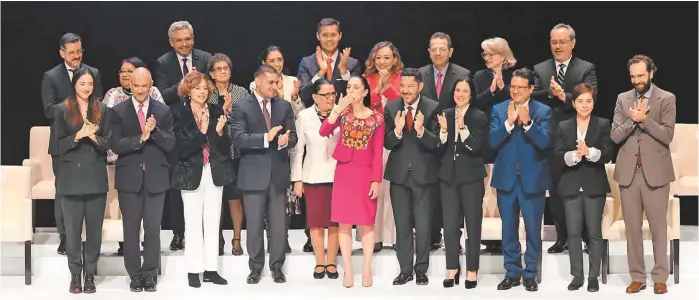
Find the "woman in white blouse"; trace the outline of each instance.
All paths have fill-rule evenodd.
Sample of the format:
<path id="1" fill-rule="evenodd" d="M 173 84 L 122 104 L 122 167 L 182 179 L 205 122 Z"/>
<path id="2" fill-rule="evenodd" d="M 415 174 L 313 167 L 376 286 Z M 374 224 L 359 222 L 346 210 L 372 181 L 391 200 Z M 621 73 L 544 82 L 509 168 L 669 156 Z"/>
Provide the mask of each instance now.
<path id="1" fill-rule="evenodd" d="M 284 68 L 284 59 L 283 54 L 279 46 L 272 45 L 264 49 L 260 57 L 261 64 L 266 64 L 272 66 L 277 71 L 281 78 L 278 94 L 279 97 L 290 102 L 295 115 L 296 117 L 299 112 L 305 108 L 304 105 L 299 96 L 300 82 L 296 77 L 283 74 Z M 255 81 L 250 82 L 250 90 L 255 91 Z"/>
<path id="2" fill-rule="evenodd" d="M 310 236 L 316 260 L 316 264 L 313 276 L 317 279 L 321 279 L 327 274 L 329 279 L 338 279 L 336 262 L 339 244 L 338 235 L 338 224 L 330 221 L 331 209 L 332 190 L 335 173 L 336 161 L 332 156 L 334 149 L 338 142 L 339 135 L 339 128 L 329 137 L 320 136 L 320 128 L 322 123 L 334 107 L 336 95 L 334 85 L 326 79 L 319 79 L 313 85 L 313 95 L 314 105 L 300 112 L 295 123 L 297 132 L 298 141 L 295 147 L 291 152 L 291 180 L 294 184 L 294 194 L 299 198 L 305 193 L 307 227 L 310 229 Z M 325 255 L 324 228 L 328 228 L 328 242 L 327 259 Z M 304 149 L 306 155 L 304 160 Z"/>

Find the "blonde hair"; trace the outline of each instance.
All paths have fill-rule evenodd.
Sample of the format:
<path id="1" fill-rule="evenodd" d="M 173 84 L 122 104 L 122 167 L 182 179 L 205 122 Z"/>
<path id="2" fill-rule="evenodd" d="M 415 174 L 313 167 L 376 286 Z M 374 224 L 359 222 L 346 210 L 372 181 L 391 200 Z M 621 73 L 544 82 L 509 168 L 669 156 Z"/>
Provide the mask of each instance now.
<path id="1" fill-rule="evenodd" d="M 481 48 L 485 51 L 487 51 L 502 55 L 505 59 L 503 63 L 503 69 L 508 69 L 516 65 L 517 61 L 508 43 L 505 39 L 498 37 L 494 37 L 484 40 L 481 44 Z"/>

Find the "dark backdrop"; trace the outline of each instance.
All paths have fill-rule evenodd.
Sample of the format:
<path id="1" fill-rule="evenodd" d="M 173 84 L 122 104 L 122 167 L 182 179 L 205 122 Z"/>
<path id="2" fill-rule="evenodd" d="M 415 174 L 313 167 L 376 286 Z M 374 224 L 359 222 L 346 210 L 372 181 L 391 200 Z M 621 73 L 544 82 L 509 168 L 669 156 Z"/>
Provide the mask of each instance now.
<path id="1" fill-rule="evenodd" d="M 626 63 L 635 53 L 650 55 L 659 67 L 654 82 L 677 96 L 677 123 L 697 123 L 697 2 L 671 3 L 580 3 L 566 2 L 548 3 L 406 2 L 288 2 L 232 3 L 136 2 L 2 3 L 2 165 L 20 164 L 28 155 L 29 131 L 32 126 L 49 124 L 42 112 L 40 89 L 43 72 L 62 62 L 58 52 L 58 39 L 66 32 L 76 32 L 83 38 L 84 62 L 100 69 L 105 90 L 119 85 L 117 72 L 122 59 L 137 55 L 152 67 L 159 56 L 170 50 L 166 33 L 172 21 L 187 20 L 195 27 L 195 47 L 212 53 L 223 52 L 230 56 L 235 66 L 232 81 L 247 88 L 262 49 L 271 44 L 280 45 L 284 51 L 287 70 L 294 76 L 301 58 L 312 53 L 317 43 L 315 36 L 317 22 L 324 17 L 333 17 L 341 21 L 343 37 L 340 47 L 352 46 L 352 56 L 363 62 L 372 46 L 382 40 L 392 41 L 399 49 L 406 66 L 419 67 L 430 63 L 427 48 L 430 35 L 438 30 L 450 34 L 455 48 L 452 61 L 474 71 L 484 67 L 479 43 L 488 37 L 499 36 L 508 40 L 520 67 L 533 65 L 551 57 L 548 41 L 549 30 L 560 21 L 569 24 L 576 30 L 577 42 L 574 54 L 596 64 L 600 88 L 595 113 L 606 118 L 612 118 L 616 95 L 631 88 Z M 683 223 L 696 223 L 696 201 L 683 200 Z M 53 222 L 49 201 L 41 201 L 38 223 Z"/>

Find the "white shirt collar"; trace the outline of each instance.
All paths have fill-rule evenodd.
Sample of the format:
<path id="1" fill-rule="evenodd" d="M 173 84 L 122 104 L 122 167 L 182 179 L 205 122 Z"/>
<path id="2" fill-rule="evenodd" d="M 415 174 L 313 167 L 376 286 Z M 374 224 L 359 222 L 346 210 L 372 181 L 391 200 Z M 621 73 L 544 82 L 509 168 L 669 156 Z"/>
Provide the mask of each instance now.
<path id="1" fill-rule="evenodd" d="M 464 108 L 462 112 L 462 118 L 465 115 L 468 110 L 470 106 L 470 103 L 468 103 Z M 455 109 L 455 118 L 458 119 L 458 113 L 459 111 L 458 107 L 453 108 Z"/>
<path id="2" fill-rule="evenodd" d="M 142 103 L 135 99 L 135 96 L 132 96 L 131 99 L 134 106 L 136 110 L 137 113 L 139 109 L 139 105 Z M 148 110 L 150 97 L 143 102 L 143 110 L 144 114 L 147 113 Z"/>
<path id="3" fill-rule="evenodd" d="M 333 63 L 333 68 L 335 63 L 337 59 L 339 54 L 339 50 L 336 50 L 332 56 L 328 57 L 325 53 L 326 52 L 321 51 L 323 59 L 331 58 Z"/>
<path id="4" fill-rule="evenodd" d="M 418 109 L 418 105 L 420 100 L 420 96 L 418 94 L 418 97 L 414 102 L 413 104 L 409 105 L 404 101 L 405 109 L 407 110 L 408 107 L 412 107 L 413 111 L 413 115 L 414 114 L 416 113 Z"/>
<path id="5" fill-rule="evenodd" d="M 176 55 L 178 59 L 179 62 L 182 63 L 182 59 L 185 58 L 187 58 L 187 62 L 191 63 L 192 61 L 192 52 L 191 52 L 185 57 L 180 55 L 176 53 Z"/>
<path id="6" fill-rule="evenodd" d="M 559 62 L 554 59 L 555 63 L 555 67 L 557 72 L 559 69 L 560 64 L 564 64 L 565 65 L 565 69 L 564 72 L 566 72 L 569 66 L 570 61 L 572 60 L 572 54 L 567 60 L 563 62 Z"/>
<path id="7" fill-rule="evenodd" d="M 258 94 L 256 90 L 254 91 L 253 92 L 253 93 L 256 98 L 256 99 L 261 106 L 262 102 L 265 98 L 264 98 L 260 95 Z M 271 99 L 266 99 L 269 100 L 268 103 L 268 105 L 271 101 Z"/>

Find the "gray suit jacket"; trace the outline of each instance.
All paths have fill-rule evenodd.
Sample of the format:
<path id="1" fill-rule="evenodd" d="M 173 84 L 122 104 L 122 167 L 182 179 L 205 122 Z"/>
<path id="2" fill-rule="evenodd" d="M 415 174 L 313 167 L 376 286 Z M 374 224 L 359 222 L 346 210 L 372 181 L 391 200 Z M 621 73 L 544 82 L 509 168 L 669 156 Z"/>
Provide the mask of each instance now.
<path id="1" fill-rule="evenodd" d="M 421 95 L 425 96 L 431 99 L 435 99 L 439 104 L 438 111 L 441 111 L 447 108 L 454 107 L 455 103 L 453 99 L 453 90 L 455 81 L 463 77 L 471 78 L 471 72 L 467 69 L 460 66 L 454 63 L 450 62 L 445 73 L 445 76 L 442 81 L 442 89 L 438 98 L 437 96 L 436 89 L 435 76 L 433 64 L 429 64 L 420 68 L 419 70 L 423 78 L 424 86 L 423 90 L 421 91 Z"/>
<path id="2" fill-rule="evenodd" d="M 616 143 L 621 145 L 617 156 L 614 177 L 620 186 L 629 186 L 635 173 L 637 155 L 640 151 L 643 167 L 643 173 L 648 184 L 653 187 L 661 187 L 675 180 L 674 172 L 669 145 L 673 138 L 676 118 L 676 99 L 674 94 L 663 90 L 654 85 L 648 104 L 649 108 L 646 121 L 642 123 L 635 123 L 630 119 L 629 110 L 637 99 L 635 89 L 619 94 L 616 104 L 611 133 L 611 139 Z"/>
<path id="3" fill-rule="evenodd" d="M 576 112 L 572 105 L 572 92 L 575 86 L 580 83 L 585 82 L 589 84 L 594 88 L 597 93 L 598 88 L 597 77 L 594 64 L 573 56 L 570 61 L 568 66 L 565 70 L 565 75 L 562 87 L 566 95 L 566 101 L 564 102 L 557 98 L 551 98 L 549 94 L 550 79 L 557 74 L 556 62 L 553 58 L 549 59 L 534 66 L 535 78 L 535 89 L 531 96 L 534 99 L 539 99 L 545 104 L 553 109 L 552 127 L 552 131 L 555 131 L 560 121 L 565 120 L 575 116 Z"/>

